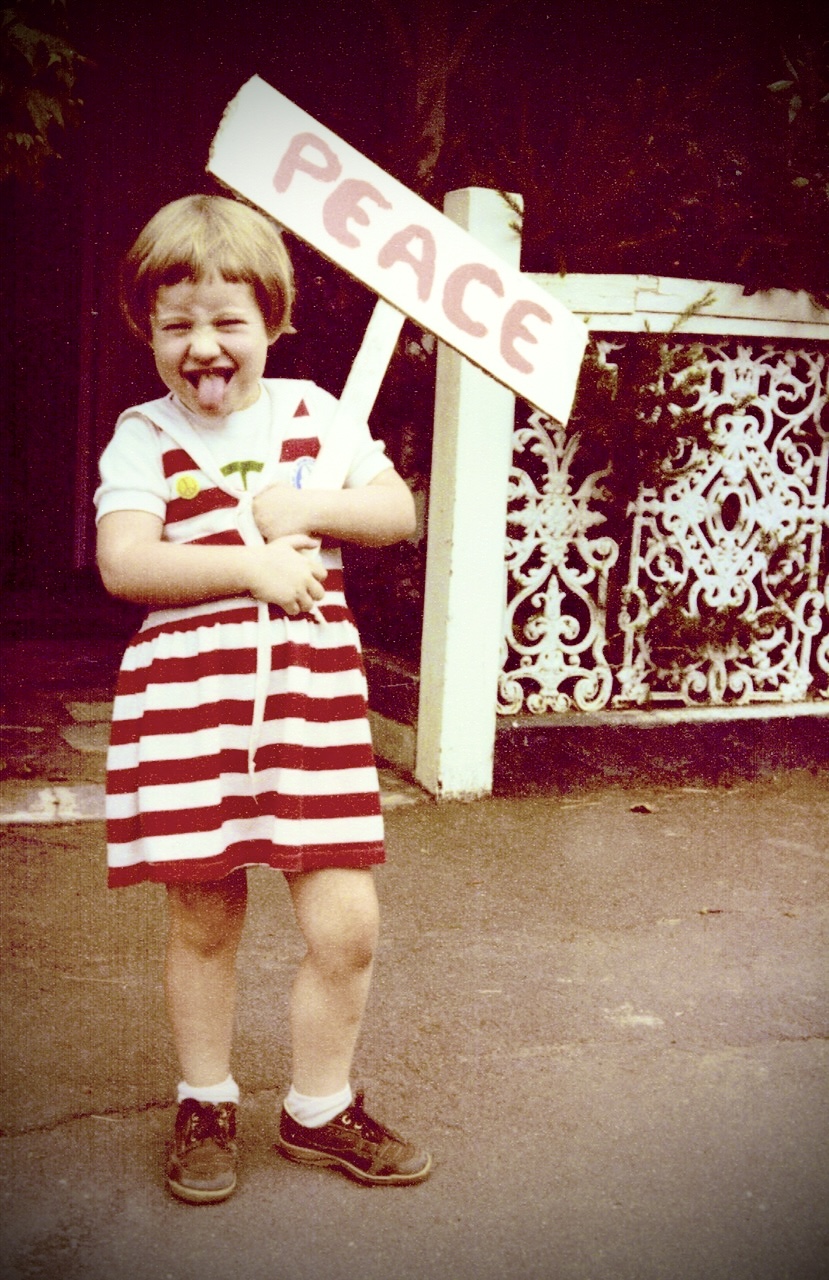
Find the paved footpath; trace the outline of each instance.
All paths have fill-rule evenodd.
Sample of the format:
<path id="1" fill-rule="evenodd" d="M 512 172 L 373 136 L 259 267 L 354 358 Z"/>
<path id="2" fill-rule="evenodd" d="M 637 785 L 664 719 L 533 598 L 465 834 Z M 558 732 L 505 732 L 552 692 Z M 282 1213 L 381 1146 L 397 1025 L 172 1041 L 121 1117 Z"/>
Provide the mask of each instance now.
<path id="1" fill-rule="evenodd" d="M 377 1114 L 431 1146 L 436 1161 L 432 1179 L 417 1188 L 364 1189 L 328 1172 L 290 1166 L 271 1151 L 275 1116 L 288 1080 L 285 994 L 300 950 L 281 877 L 256 870 L 243 949 L 235 1070 L 244 1091 L 240 1125 L 243 1163 L 238 1193 L 223 1205 L 191 1209 L 168 1197 L 161 1173 L 177 1072 L 163 1016 L 161 973 L 164 925 L 162 891 L 146 886 L 110 894 L 103 887 L 103 828 L 94 811 L 4 822 L 2 836 L 0 1151 L 0 1276 L 9 1280 L 547 1280 L 825 1280 L 829 1275 L 829 1086 L 827 948 L 829 776 L 796 772 L 727 789 L 611 787 L 565 795 L 437 804 L 404 786 L 386 807 L 389 862 L 378 874 L 385 928 L 355 1077 Z M 15 749 L 15 788 L 100 787 L 100 755 L 70 743 L 67 731 L 99 720 L 67 717 L 54 728 L 32 708 Z M 94 689 L 72 700 L 92 706 Z"/>

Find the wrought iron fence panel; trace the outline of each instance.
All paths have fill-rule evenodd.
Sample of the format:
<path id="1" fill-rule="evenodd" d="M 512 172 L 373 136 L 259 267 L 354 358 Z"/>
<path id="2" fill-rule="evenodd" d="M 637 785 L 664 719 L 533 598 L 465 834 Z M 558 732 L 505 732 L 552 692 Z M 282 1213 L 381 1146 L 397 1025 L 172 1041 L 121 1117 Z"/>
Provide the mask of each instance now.
<path id="1" fill-rule="evenodd" d="M 709 442 L 678 438 L 659 485 L 639 486 L 625 511 L 611 500 L 620 479 L 598 446 L 590 423 L 574 418 L 567 429 L 525 408 L 515 433 L 506 546 L 507 604 L 498 710 L 503 714 L 537 714 L 657 706 L 723 706 L 829 698 L 829 555 L 826 536 L 829 429 L 826 347 L 736 339 L 702 340 L 704 375 L 691 406 L 706 413 Z M 600 356 L 621 369 L 637 337 L 616 335 L 596 342 Z M 688 338 L 670 337 L 670 344 L 688 343 Z"/>

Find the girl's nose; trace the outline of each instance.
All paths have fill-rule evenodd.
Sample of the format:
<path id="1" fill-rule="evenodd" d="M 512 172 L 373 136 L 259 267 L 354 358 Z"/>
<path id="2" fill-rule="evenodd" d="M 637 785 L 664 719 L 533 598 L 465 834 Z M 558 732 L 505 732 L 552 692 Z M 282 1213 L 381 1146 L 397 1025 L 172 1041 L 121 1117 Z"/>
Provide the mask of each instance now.
<path id="1" fill-rule="evenodd" d="M 190 331 L 189 352 L 191 357 L 200 361 L 211 360 L 221 353 L 221 349 L 217 334 L 212 327 L 197 327 Z"/>

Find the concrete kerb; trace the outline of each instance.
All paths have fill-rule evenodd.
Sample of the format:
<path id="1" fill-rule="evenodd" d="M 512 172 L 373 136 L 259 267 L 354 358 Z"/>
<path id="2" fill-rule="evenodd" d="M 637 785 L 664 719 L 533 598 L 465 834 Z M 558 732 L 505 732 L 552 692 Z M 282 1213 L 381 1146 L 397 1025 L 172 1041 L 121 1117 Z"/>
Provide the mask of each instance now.
<path id="1" fill-rule="evenodd" d="M 11 782 L 0 784 L 0 825 L 11 825 L 99 821 L 103 819 L 105 790 L 101 784 L 51 785 Z"/>
<path id="2" fill-rule="evenodd" d="M 105 816 L 105 787 L 101 784 L 51 785 L 15 783 L 0 784 L 0 827 L 35 824 L 57 824 L 102 821 Z M 380 768 L 379 772 L 381 789 L 381 804 L 384 810 L 425 801 L 430 798 L 419 788 L 398 777 L 394 772 Z"/>

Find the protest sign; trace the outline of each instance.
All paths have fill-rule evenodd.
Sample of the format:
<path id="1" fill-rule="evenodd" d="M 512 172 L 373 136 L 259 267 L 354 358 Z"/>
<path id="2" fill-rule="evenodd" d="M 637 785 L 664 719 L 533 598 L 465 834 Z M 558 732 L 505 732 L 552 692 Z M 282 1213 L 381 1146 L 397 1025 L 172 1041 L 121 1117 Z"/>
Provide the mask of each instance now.
<path id="1" fill-rule="evenodd" d="M 222 183 L 263 210 L 427 330 L 458 351 L 545 414 L 565 423 L 569 415 L 587 338 L 586 325 L 523 273 L 507 265 L 493 252 L 258 77 L 251 78 L 230 103 L 212 145 L 208 171 Z"/>

